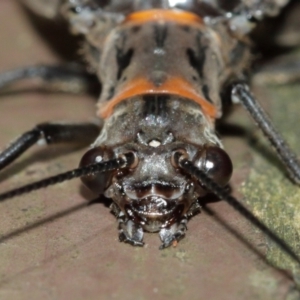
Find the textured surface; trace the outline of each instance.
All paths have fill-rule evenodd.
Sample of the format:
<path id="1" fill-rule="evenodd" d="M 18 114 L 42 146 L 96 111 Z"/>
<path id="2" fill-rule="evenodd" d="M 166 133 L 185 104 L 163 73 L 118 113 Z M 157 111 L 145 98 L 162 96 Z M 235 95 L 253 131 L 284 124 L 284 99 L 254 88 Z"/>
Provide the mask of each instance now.
<path id="1" fill-rule="evenodd" d="M 223 202 L 211 202 L 203 212 L 191 220 L 186 238 L 175 248 L 158 251 L 160 242 L 156 234 L 145 234 L 146 247 L 136 248 L 117 242 L 116 221 L 104 204 L 85 205 L 94 197 L 83 189 L 78 179 L 74 180 L 0 204 L 0 233 L 2 237 L 0 245 L 0 299 L 7 299 L 109 299 L 113 298 L 132 299 L 170 299 L 293 299 L 297 297 L 297 292 L 293 290 L 293 282 L 289 277 L 289 273 L 279 271 L 267 263 L 264 257 L 267 248 L 265 238 L 248 224 L 242 217 Z M 286 237 L 292 236 L 291 242 L 295 247 L 299 242 L 297 232 L 297 210 L 296 205 L 299 192 L 286 178 L 268 146 L 261 142 L 260 136 L 241 109 L 237 109 L 228 119 L 228 124 L 240 124 L 236 129 L 244 129 L 256 142 L 249 145 L 250 138 L 245 135 L 229 134 L 224 137 L 224 143 L 233 160 L 235 168 L 232 183 L 233 194 L 241 198 L 243 192 L 247 197 L 247 202 L 260 217 Z M 49 120 L 83 120 L 93 118 L 95 112 L 93 99 L 83 96 L 37 93 L 28 88 L 24 90 L 22 84 L 17 93 L 3 95 L 0 99 L 0 146 L 5 145 L 22 132 L 31 128 L 37 123 Z M 13 0 L 1 0 L 0 5 L 0 70 L 38 63 L 54 63 L 61 59 L 48 45 L 47 38 L 40 36 Z M 47 149 L 35 147 L 0 175 L 0 191 L 4 190 L 76 167 L 84 150 L 68 151 L 68 148 L 54 147 Z M 297 129 L 299 104 L 299 88 L 294 87 L 268 89 L 261 87 L 256 90 L 257 94 L 266 101 L 266 105 L 295 149 L 299 146 Z M 288 259 L 275 247 L 271 245 L 267 256 L 284 268 L 293 268 Z M 50 29 L 48 38 L 61 40 Z M 242 130 L 229 130 L 238 134 Z M 278 102 L 272 101 L 278 97 Z"/>

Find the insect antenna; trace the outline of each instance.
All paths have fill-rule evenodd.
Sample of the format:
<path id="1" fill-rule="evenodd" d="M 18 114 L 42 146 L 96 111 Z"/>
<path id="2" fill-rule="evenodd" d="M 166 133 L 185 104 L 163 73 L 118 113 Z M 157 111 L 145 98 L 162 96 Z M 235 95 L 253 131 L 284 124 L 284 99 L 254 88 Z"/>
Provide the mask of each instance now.
<path id="1" fill-rule="evenodd" d="M 0 202 L 4 202 L 4 201 L 17 196 L 24 194 L 59 183 L 76 178 L 96 173 L 103 173 L 109 171 L 115 170 L 121 168 L 126 168 L 133 164 L 134 158 L 134 154 L 130 152 L 125 154 L 124 154 L 117 158 L 107 161 L 99 163 L 92 164 L 87 166 L 81 167 L 47 178 L 35 182 L 30 184 L 25 185 L 19 188 L 11 190 L 0 195 Z"/>
<path id="2" fill-rule="evenodd" d="M 228 193 L 226 189 L 221 187 L 205 174 L 202 170 L 195 166 L 192 162 L 187 159 L 179 152 L 175 152 L 174 158 L 177 165 L 183 169 L 187 173 L 194 177 L 209 190 L 214 194 L 221 199 L 225 201 L 243 216 L 255 226 L 258 228 L 270 238 L 286 253 L 295 261 L 300 264 L 300 259 L 297 254 L 293 251 L 289 245 L 275 233 L 264 224 L 256 217 L 242 204 L 235 198 Z"/>
<path id="3" fill-rule="evenodd" d="M 268 138 L 271 144 L 274 148 L 279 158 L 286 168 L 291 179 L 291 180 L 297 184 L 300 184 L 300 163 L 297 158 L 297 156 L 290 148 L 284 139 L 279 132 L 275 127 L 272 122 L 270 118 L 258 101 L 255 98 L 250 91 L 249 87 L 244 84 L 236 84 L 232 90 L 232 100 L 236 102 L 240 102 L 256 123 L 262 131 L 264 135 Z"/>

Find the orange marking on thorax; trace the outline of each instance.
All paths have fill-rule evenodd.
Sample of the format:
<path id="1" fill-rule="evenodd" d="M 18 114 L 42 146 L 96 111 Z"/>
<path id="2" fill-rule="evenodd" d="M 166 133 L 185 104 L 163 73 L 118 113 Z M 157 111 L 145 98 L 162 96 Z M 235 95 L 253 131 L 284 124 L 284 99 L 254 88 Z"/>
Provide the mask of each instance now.
<path id="1" fill-rule="evenodd" d="M 199 24 L 203 24 L 203 22 L 202 18 L 201 18 L 195 14 L 189 12 L 178 10 L 157 9 L 153 9 L 151 10 L 147 10 L 133 13 L 129 15 L 128 15 L 124 21 L 124 23 L 132 22 L 139 23 L 145 23 L 151 21 L 157 21 L 155 22 L 164 21 L 170 21 L 178 23 L 184 25 Z"/>
<path id="2" fill-rule="evenodd" d="M 217 110 L 215 106 L 202 97 L 198 95 L 194 88 L 186 81 L 179 77 L 172 77 L 167 80 L 159 87 L 156 86 L 145 78 L 138 78 L 131 81 L 122 91 L 109 101 L 102 107 L 103 103 L 99 104 L 102 106 L 99 110 L 99 113 L 102 118 L 106 118 L 111 115 L 115 106 L 124 100 L 137 96 L 151 94 L 165 94 L 176 95 L 182 97 L 187 98 L 199 104 L 201 107 L 204 113 L 213 119 L 215 119 L 217 115 Z"/>

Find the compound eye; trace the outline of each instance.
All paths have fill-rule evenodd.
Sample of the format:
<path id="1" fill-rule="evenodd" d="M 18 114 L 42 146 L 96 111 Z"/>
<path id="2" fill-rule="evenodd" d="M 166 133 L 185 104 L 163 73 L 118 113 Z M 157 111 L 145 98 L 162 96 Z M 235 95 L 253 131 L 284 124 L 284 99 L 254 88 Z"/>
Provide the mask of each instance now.
<path id="1" fill-rule="evenodd" d="M 212 179 L 221 186 L 225 186 L 229 181 L 231 177 L 233 168 L 232 163 L 230 158 L 226 152 L 220 148 L 215 146 L 207 146 L 199 152 L 196 156 L 194 160 L 195 165 L 200 168 Z"/>
<path id="2" fill-rule="evenodd" d="M 102 194 L 110 184 L 112 179 L 112 171 L 109 172 L 93 174 L 81 177 L 82 182 L 92 191 L 98 194 Z M 109 149 L 101 147 L 97 147 L 90 150 L 85 153 L 80 162 L 79 166 L 82 167 L 111 159 L 113 155 Z"/>

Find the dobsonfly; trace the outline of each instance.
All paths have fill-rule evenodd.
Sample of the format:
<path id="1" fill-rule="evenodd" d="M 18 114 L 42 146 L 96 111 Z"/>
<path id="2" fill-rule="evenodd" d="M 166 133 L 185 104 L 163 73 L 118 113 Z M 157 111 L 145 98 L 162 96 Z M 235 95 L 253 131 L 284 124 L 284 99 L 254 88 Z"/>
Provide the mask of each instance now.
<path id="1" fill-rule="evenodd" d="M 54 18 L 60 15 L 67 20 L 72 32 L 84 36 L 83 52 L 91 72 L 97 74 L 102 86 L 97 112 L 101 121 L 97 124 L 92 123 L 76 124 L 44 123 L 27 132 L 6 148 L 0 155 L 0 168 L 4 168 L 34 144 L 38 143 L 53 144 L 63 142 L 87 144 L 94 140 L 91 149 L 84 155 L 78 169 L 52 177 L 0 195 L 1 201 L 50 185 L 76 177 L 82 177 L 82 181 L 94 192 L 112 199 L 112 210 L 118 219 L 120 240 L 138 246 L 143 246 L 143 231 L 158 232 L 162 242 L 161 249 L 174 245 L 185 235 L 188 219 L 199 210 L 198 200 L 210 191 L 233 206 L 244 216 L 276 242 L 293 258 L 299 263 L 299 258 L 288 245 L 256 218 L 249 211 L 227 192 L 226 186 L 231 176 L 232 163 L 215 131 L 215 121 L 222 116 L 222 91 L 231 90 L 231 100 L 243 105 L 270 141 L 294 182 L 298 184 L 300 180 L 300 170 L 299 163 L 254 97 L 245 83 L 247 79 L 246 74 L 251 62 L 250 48 L 247 36 L 262 18 L 277 15 L 287 1 L 235 1 L 229 4 L 224 1 L 105 1 L 86 0 L 44 1 L 26 0 L 27 5 L 45 17 Z M 0 85 L 5 86 L 26 78 L 40 77 L 59 80 L 66 86 L 72 87 L 75 79 L 84 86 L 88 84 L 89 73 L 73 67 L 54 67 L 36 66 L 3 73 L 0 77 Z"/>

